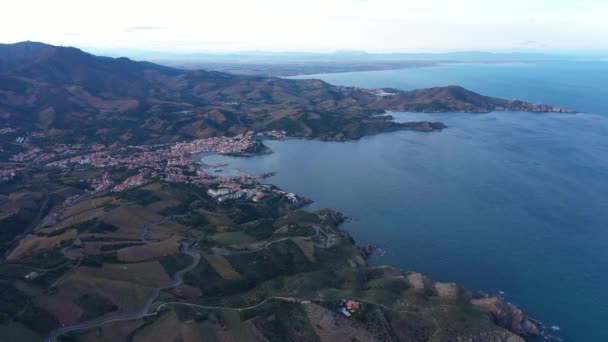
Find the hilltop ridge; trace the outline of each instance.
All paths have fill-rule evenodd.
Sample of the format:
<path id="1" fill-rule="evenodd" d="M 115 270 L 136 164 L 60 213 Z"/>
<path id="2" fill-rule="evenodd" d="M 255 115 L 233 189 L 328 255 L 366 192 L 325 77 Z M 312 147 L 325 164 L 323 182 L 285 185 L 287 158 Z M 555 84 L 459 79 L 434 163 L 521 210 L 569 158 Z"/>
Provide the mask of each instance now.
<path id="1" fill-rule="evenodd" d="M 543 112 L 572 112 L 566 109 L 487 97 L 455 86 L 408 91 L 391 90 L 387 91 L 334 86 L 319 80 L 294 80 L 270 77 L 240 76 L 211 71 L 186 71 L 146 62 L 138 62 L 125 58 L 99 57 L 71 47 L 60 47 L 38 43 L 26 42 L 0 46 L 0 121 L 3 125 L 28 130 L 54 130 L 56 136 L 77 141 L 85 141 L 93 137 L 102 141 L 118 141 L 122 143 L 153 143 L 238 134 L 250 129 L 257 130 L 277 129 L 286 131 L 290 136 L 335 140 L 354 139 L 367 135 L 398 129 L 433 130 L 444 128 L 440 123 L 415 123 L 399 124 L 375 115 L 390 110 L 425 112 L 487 112 L 495 110 L 509 110 Z"/>

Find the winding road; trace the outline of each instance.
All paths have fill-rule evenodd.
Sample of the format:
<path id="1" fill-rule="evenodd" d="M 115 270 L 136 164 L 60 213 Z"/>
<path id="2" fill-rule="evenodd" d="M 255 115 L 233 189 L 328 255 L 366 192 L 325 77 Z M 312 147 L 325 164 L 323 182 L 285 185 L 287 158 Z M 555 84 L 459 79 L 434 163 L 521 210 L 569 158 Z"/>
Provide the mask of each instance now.
<path id="1" fill-rule="evenodd" d="M 303 237 L 297 236 L 290 236 L 282 238 L 277 239 L 266 243 L 262 245 L 262 247 L 256 249 L 250 250 L 241 251 L 229 252 L 224 253 L 223 255 L 235 255 L 255 253 L 267 248 L 272 245 L 284 241 L 289 240 L 293 238 L 300 238 L 306 240 L 310 240 L 315 238 L 319 236 L 319 232 L 321 232 L 327 236 L 327 234 L 318 226 L 314 226 L 315 234 L 308 236 Z M 326 248 L 325 246 L 322 248 Z"/>
<path id="2" fill-rule="evenodd" d="M 159 287 L 154 288 L 148 299 L 140 310 L 136 312 L 116 314 L 109 314 L 89 321 L 74 325 L 58 328 L 51 331 L 44 342 L 55 342 L 58 337 L 75 331 L 91 329 L 108 323 L 120 321 L 135 320 L 158 314 L 163 307 L 171 305 L 183 305 L 202 309 L 215 310 L 221 310 L 244 311 L 253 309 L 261 306 L 272 300 L 279 300 L 293 302 L 298 302 L 299 300 L 289 297 L 270 297 L 257 304 L 248 307 L 236 308 L 212 306 L 206 306 L 182 302 L 167 302 L 158 306 L 154 312 L 148 313 L 152 304 L 158 297 L 161 291 L 167 289 L 179 286 L 182 282 L 183 275 L 195 268 L 198 264 L 201 258 L 200 254 L 189 250 L 189 246 L 185 243 L 181 243 L 180 252 L 189 256 L 193 259 L 191 264 L 175 273 L 171 281 Z M 171 218 L 166 217 L 154 223 L 144 225 L 140 238 L 142 242 L 149 243 L 148 236 L 150 228 L 155 225 L 162 224 Z M 249 251 L 237 252 L 233 252 L 228 254 L 237 254 L 254 253 L 269 247 L 274 244 L 293 238 L 294 237 L 286 237 L 268 242 L 258 249 Z M 308 240 L 318 237 L 320 232 L 328 237 L 323 244 L 325 249 L 330 236 L 318 226 L 314 226 L 315 230 L 315 234 L 300 238 Z"/>
<path id="3" fill-rule="evenodd" d="M 51 331 L 44 342 L 53 342 L 59 337 L 68 333 L 81 330 L 85 330 L 97 327 L 111 322 L 141 319 L 147 315 L 151 305 L 158 297 L 161 291 L 181 285 L 183 274 L 190 271 L 196 267 L 200 260 L 200 254 L 190 251 L 189 247 L 186 243 L 182 243 L 180 249 L 181 253 L 188 255 L 192 258 L 191 264 L 175 273 L 169 282 L 153 289 L 148 299 L 139 311 L 130 313 L 110 314 L 85 322 L 79 324 L 58 328 Z M 149 243 L 147 237 L 150 227 L 165 222 L 170 218 L 166 217 L 157 222 L 145 225 L 141 237 L 142 242 Z"/>
<path id="4" fill-rule="evenodd" d="M 237 312 L 251 310 L 259 307 L 265 304 L 270 301 L 274 300 L 278 300 L 290 302 L 303 302 L 298 299 L 291 297 L 284 297 L 276 296 L 267 298 L 257 304 L 245 307 L 236 308 L 217 306 L 207 306 L 184 302 L 166 302 L 158 306 L 155 311 L 146 315 L 147 316 L 151 316 L 156 315 L 160 312 L 163 307 L 168 306 L 177 305 L 181 305 L 207 310 L 220 310 L 239 311 Z"/>

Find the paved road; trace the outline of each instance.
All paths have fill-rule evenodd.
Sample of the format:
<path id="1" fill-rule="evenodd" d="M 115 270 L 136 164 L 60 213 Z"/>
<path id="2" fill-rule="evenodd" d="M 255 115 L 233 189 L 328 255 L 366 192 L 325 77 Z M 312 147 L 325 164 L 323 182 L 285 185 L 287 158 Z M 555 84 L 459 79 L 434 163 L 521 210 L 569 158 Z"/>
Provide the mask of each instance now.
<path id="1" fill-rule="evenodd" d="M 111 314 L 75 325 L 58 328 L 52 331 L 47 337 L 45 342 L 53 342 L 59 337 L 68 333 L 81 330 L 85 330 L 97 327 L 108 323 L 120 321 L 135 320 L 148 316 L 156 315 L 163 307 L 171 305 L 183 305 L 205 309 L 243 311 L 250 310 L 263 305 L 269 301 L 274 300 L 280 300 L 292 302 L 298 301 L 297 299 L 289 297 L 270 297 L 257 304 L 251 306 L 239 308 L 234 308 L 214 306 L 205 306 L 182 302 L 167 302 L 159 305 L 154 312 L 148 313 L 151 305 L 158 297 L 161 291 L 170 288 L 179 286 L 182 282 L 182 276 L 196 267 L 200 260 L 200 254 L 189 251 L 188 244 L 182 243 L 180 252 L 191 256 L 193 260 L 191 264 L 175 274 L 170 282 L 162 286 L 155 288 L 141 310 L 136 312 L 120 314 Z M 148 243 L 147 235 L 151 226 L 166 222 L 170 218 L 166 217 L 158 222 L 144 225 L 142 233 L 140 237 L 143 242 Z M 264 244 L 261 248 L 251 251 L 228 253 L 231 254 L 240 254 L 257 252 L 266 248 L 273 244 L 278 243 L 294 237 L 285 237 Z M 327 236 L 328 235 L 317 226 L 315 226 L 315 234 L 301 238 L 309 240 L 318 237 L 320 231 Z"/>
<path id="2" fill-rule="evenodd" d="M 223 255 L 235 255 L 244 254 L 255 253 L 267 248 L 272 245 L 280 242 L 288 240 L 294 238 L 300 238 L 306 240 L 310 240 L 315 238 L 318 237 L 320 230 L 318 226 L 314 226 L 315 232 L 315 234 L 308 236 L 303 237 L 297 236 L 291 236 L 282 238 L 268 242 L 262 245 L 262 247 L 252 250 L 241 251 L 235 252 L 231 252 L 223 253 Z M 321 233 L 325 234 L 325 232 Z"/>
<path id="3" fill-rule="evenodd" d="M 161 291 L 163 290 L 181 285 L 183 274 L 190 271 L 196 267 L 200 260 L 200 254 L 190 251 L 187 244 L 181 243 L 180 252 L 189 256 L 193 259 L 190 265 L 175 273 L 171 281 L 159 287 L 155 288 L 142 308 L 137 312 L 118 314 L 110 314 L 85 322 L 75 325 L 58 328 L 50 332 L 45 341 L 48 342 L 53 342 L 59 337 L 68 333 L 76 331 L 89 329 L 103 325 L 111 322 L 131 320 L 136 320 L 146 316 L 152 304 L 158 297 Z M 169 218 L 165 218 L 155 223 L 144 225 L 144 231 L 141 237 L 143 242 L 147 242 L 147 234 L 151 226 L 165 222 Z"/>
<path id="4" fill-rule="evenodd" d="M 208 310 L 219 310 L 244 311 L 251 310 L 261 306 L 272 300 L 278 300 L 290 302 L 302 302 L 296 298 L 290 297 L 284 297 L 276 296 L 274 297 L 270 297 L 254 305 L 243 307 L 237 308 L 217 306 L 207 306 L 184 302 L 166 302 L 158 306 L 155 311 L 146 315 L 147 316 L 151 316 L 156 315 L 160 312 L 162 308 L 166 306 L 181 305 L 203 309 Z"/>

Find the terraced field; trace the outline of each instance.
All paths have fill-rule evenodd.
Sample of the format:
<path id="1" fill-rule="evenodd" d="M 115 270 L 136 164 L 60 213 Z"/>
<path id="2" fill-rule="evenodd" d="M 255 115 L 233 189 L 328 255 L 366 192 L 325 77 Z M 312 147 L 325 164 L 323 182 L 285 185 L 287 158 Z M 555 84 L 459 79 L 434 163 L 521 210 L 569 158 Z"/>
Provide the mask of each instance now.
<path id="1" fill-rule="evenodd" d="M 1 267 L 12 267 L 11 276 L 0 283 L 4 295 L 0 304 L 10 316 L 9 324 L 0 324 L 7 337 L 19 334 L 49 341 L 148 341 L 158 339 L 197 341 L 202 337 L 220 340 L 312 340 L 331 341 L 344 336 L 366 336 L 370 340 L 387 341 L 413 336 L 419 340 L 441 341 L 455 334 L 465 339 L 491 335 L 518 341 L 514 333 L 496 324 L 496 315 L 504 315 L 520 326 L 529 322 L 521 312 L 506 304 L 479 297 L 453 284 L 436 283 L 419 274 L 402 272 L 389 267 L 371 268 L 366 266 L 365 255 L 338 226 L 345 217 L 328 209 L 313 213 L 289 209 L 287 200 L 269 203 L 233 202 L 220 205 L 206 194 L 206 188 L 176 186 L 162 182 L 153 182 L 117 196 L 103 193 L 84 197 L 71 206 L 59 205 L 8 253 Z M 341 298 L 352 298 L 364 303 L 364 309 L 348 319 L 335 311 Z M 34 277 L 26 278 L 33 271 L 37 272 Z M 29 297 L 29 306 L 23 305 Z"/>

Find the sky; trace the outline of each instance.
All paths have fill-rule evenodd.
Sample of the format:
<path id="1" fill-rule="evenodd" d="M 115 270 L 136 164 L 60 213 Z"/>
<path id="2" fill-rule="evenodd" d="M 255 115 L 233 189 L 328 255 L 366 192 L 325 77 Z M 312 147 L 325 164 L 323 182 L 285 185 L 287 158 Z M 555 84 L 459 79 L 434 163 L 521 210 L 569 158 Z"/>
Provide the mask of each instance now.
<path id="1" fill-rule="evenodd" d="M 10 43 L 27 40 L 96 49 L 135 49 L 170 52 L 296 51 L 325 52 L 344 50 L 380 52 L 515 51 L 551 52 L 608 51 L 608 0 L 300 0 L 173 0 L 169 1 L 113 0 L 11 0 L 2 4 L 2 19 L 0 23 L 0 43 Z"/>

